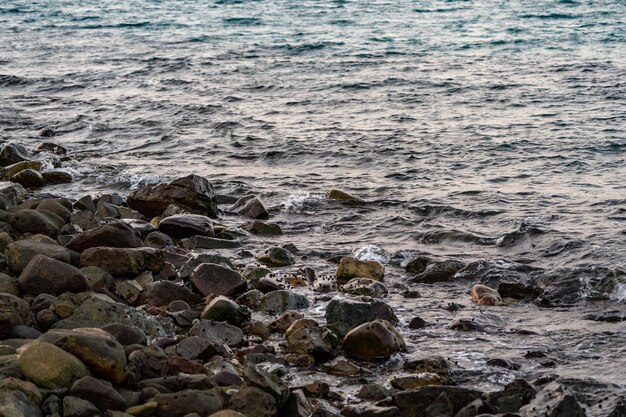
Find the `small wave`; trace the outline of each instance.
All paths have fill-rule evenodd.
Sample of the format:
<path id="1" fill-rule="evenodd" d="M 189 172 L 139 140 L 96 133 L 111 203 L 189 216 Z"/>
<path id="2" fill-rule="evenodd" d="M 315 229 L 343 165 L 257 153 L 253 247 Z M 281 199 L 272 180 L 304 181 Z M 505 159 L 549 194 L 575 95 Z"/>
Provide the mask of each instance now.
<path id="1" fill-rule="evenodd" d="M 503 210 L 484 210 L 474 211 L 456 208 L 448 205 L 423 205 L 423 206 L 412 207 L 412 211 L 421 216 L 428 217 L 435 217 L 447 214 L 464 218 L 472 218 L 477 217 L 479 218 L 497 215 L 506 212 Z"/>
<path id="2" fill-rule="evenodd" d="M 99 175 L 96 180 L 116 188 L 134 190 L 146 186 L 168 181 L 166 177 L 157 175 L 139 175 L 125 170 L 114 176 L 105 174 Z"/>
<path id="3" fill-rule="evenodd" d="M 538 19 L 559 20 L 576 19 L 582 17 L 579 15 L 563 13 L 550 13 L 548 14 L 525 14 L 520 16 L 520 18 L 527 19 Z"/>
<path id="4" fill-rule="evenodd" d="M 301 192 L 303 193 L 291 194 L 281 205 L 281 211 L 288 213 L 294 214 L 303 213 L 307 213 L 306 209 L 312 205 L 318 204 L 324 200 L 321 195 L 313 194 L 306 192 Z"/>
<path id="5" fill-rule="evenodd" d="M 7 87 L 30 84 L 28 80 L 22 77 L 12 75 L 8 75 L 0 74 L 0 87 Z"/>
<path id="6" fill-rule="evenodd" d="M 391 259 L 391 255 L 384 249 L 374 245 L 366 245 L 355 251 L 354 256 L 356 259 L 363 260 L 372 260 L 377 261 L 383 264 L 387 264 Z"/>
<path id="7" fill-rule="evenodd" d="M 237 18 L 225 18 L 224 17 L 223 22 L 228 25 L 251 26 L 256 26 L 263 25 L 263 21 L 259 18 L 251 18 L 239 17 Z"/>

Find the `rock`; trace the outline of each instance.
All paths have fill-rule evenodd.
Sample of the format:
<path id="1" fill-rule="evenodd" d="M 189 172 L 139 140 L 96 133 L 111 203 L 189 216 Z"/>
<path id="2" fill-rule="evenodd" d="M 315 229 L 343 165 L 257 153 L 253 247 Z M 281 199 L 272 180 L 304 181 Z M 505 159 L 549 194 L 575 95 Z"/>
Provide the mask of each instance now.
<path id="1" fill-rule="evenodd" d="M 201 337 L 209 341 L 214 345 L 219 346 L 225 344 L 229 346 L 238 346 L 243 340 L 243 331 L 237 327 L 224 323 L 207 320 L 200 320 L 189 330 L 188 335 Z"/>
<path id="2" fill-rule="evenodd" d="M 70 390 L 70 395 L 89 401 L 101 411 L 112 410 L 125 410 L 127 407 L 127 401 L 108 383 L 97 379 L 90 376 L 86 376 L 74 382 Z"/>
<path id="3" fill-rule="evenodd" d="M 421 374 L 410 375 L 399 377 L 394 378 L 390 380 L 390 383 L 393 388 L 400 390 L 408 390 L 426 386 L 437 385 L 443 385 L 442 378 L 438 374 L 432 373 L 419 373 Z"/>
<path id="4" fill-rule="evenodd" d="M 40 152 L 43 151 L 47 151 L 52 153 L 56 155 L 67 155 L 67 149 L 62 146 L 52 142 L 41 142 L 35 149 Z M 38 133 L 42 137 L 54 137 L 57 133 L 51 128 L 44 128 Z"/>
<path id="5" fill-rule="evenodd" d="M 448 327 L 453 330 L 466 331 L 488 331 L 502 328 L 506 322 L 502 317 L 490 313 L 482 312 L 472 316 L 462 315 L 453 320 Z"/>
<path id="6" fill-rule="evenodd" d="M 344 284 L 353 278 L 357 278 L 359 277 L 372 279 L 378 281 L 382 281 L 384 277 L 384 267 L 380 262 L 371 260 L 365 261 L 358 260 L 352 257 L 345 257 L 341 259 L 336 272 L 337 279 L 340 284 Z"/>
<path id="7" fill-rule="evenodd" d="M 445 260 L 443 261 L 436 261 L 429 263 L 425 270 L 414 277 L 409 281 L 415 283 L 424 283 L 429 284 L 441 282 L 447 282 L 453 280 L 457 272 L 464 268 L 465 264 L 462 262 L 454 260 Z"/>
<path id="8" fill-rule="evenodd" d="M 517 299 L 529 300 L 533 300 L 543 294 L 543 290 L 540 288 L 532 285 L 515 282 L 507 282 L 501 281 L 498 286 L 498 292 L 501 297 L 505 297 Z"/>
<path id="9" fill-rule="evenodd" d="M 403 417 L 428 417 L 453 416 L 462 408 L 473 401 L 481 398 L 482 394 L 478 391 L 461 387 L 449 386 L 428 386 L 412 390 L 402 391 L 394 395 L 394 399 Z"/>
<path id="10" fill-rule="evenodd" d="M 285 416 L 294 417 L 310 417 L 313 412 L 311 406 L 305 396 L 303 391 L 299 389 L 295 389 L 291 391 L 291 392 L 286 402 L 283 406 L 281 410 L 281 415 Z"/>
<path id="11" fill-rule="evenodd" d="M 151 400 L 157 403 L 156 414 L 157 417 L 183 417 L 192 413 L 196 413 L 201 416 L 207 416 L 214 413 L 222 408 L 222 402 L 221 398 L 215 390 L 183 390 L 182 391 L 173 393 L 161 393 L 154 396 Z"/>
<path id="12" fill-rule="evenodd" d="M 43 401 L 43 396 L 41 392 L 37 386 L 30 382 L 21 380 L 13 377 L 10 377 L 0 380 L 0 392 L 7 391 L 18 391 L 25 395 L 28 400 L 32 403 L 36 405 L 41 405 Z M 0 404 L 4 404 L 1 402 L 0 400 Z"/>
<path id="13" fill-rule="evenodd" d="M 188 250 L 199 249 L 233 249 L 237 248 L 241 246 L 241 242 L 237 240 L 229 240 L 196 235 L 189 238 L 185 238 L 179 241 L 180 246 Z"/>
<path id="14" fill-rule="evenodd" d="M 48 389 L 69 388 L 74 381 L 88 375 L 86 367 L 76 357 L 49 343 L 41 342 L 34 342 L 24 347 L 18 359 L 18 365 L 24 376 L 39 386 Z"/>
<path id="15" fill-rule="evenodd" d="M 285 288 L 285 284 L 280 283 L 274 278 L 270 276 L 264 276 L 257 281 L 255 288 L 265 294 L 273 291 L 280 290 Z"/>
<path id="16" fill-rule="evenodd" d="M 20 294 L 20 290 L 16 279 L 4 273 L 0 273 L 0 293 L 5 293 L 17 296 L 21 295 Z"/>
<path id="17" fill-rule="evenodd" d="M 88 287 L 93 290 L 107 289 L 113 286 L 114 280 L 111 274 L 101 268 L 94 266 L 88 266 L 80 269 L 86 279 Z"/>
<path id="18" fill-rule="evenodd" d="M 345 417 L 398 417 L 400 416 L 398 407 L 392 406 L 390 407 L 378 406 L 370 404 L 358 404 L 356 405 L 347 405 L 343 407 L 341 411 L 341 415 Z"/>
<path id="19" fill-rule="evenodd" d="M 251 195 L 246 195 L 248 196 L 241 197 L 228 211 L 232 212 L 255 219 L 268 218 L 269 214 L 261 201 L 257 196 Z"/>
<path id="20" fill-rule="evenodd" d="M 41 242 L 26 239 L 17 241 L 8 245 L 6 251 L 7 261 L 11 269 L 20 274 L 28 264 L 35 256 L 40 254 L 53 259 L 69 264 L 72 260 L 72 251 L 60 245 Z"/>
<path id="21" fill-rule="evenodd" d="M 156 248 L 162 248 L 175 246 L 175 243 L 171 237 L 164 233 L 156 231 L 148 234 L 143 242 L 145 246 Z"/>
<path id="22" fill-rule="evenodd" d="M 147 338 L 144 332 L 140 329 L 136 327 L 121 323 L 111 323 L 102 327 L 102 329 L 113 336 L 121 345 L 126 346 L 135 344 L 147 346 Z"/>
<path id="23" fill-rule="evenodd" d="M 0 151 L 0 166 L 6 167 L 13 164 L 24 161 L 27 161 L 31 159 L 31 155 L 29 151 L 22 145 L 15 143 L 7 143 Z"/>
<path id="24" fill-rule="evenodd" d="M 362 200 L 347 193 L 343 191 L 335 189 L 330 189 L 325 195 L 327 199 L 339 201 L 344 202 L 362 202 Z"/>
<path id="25" fill-rule="evenodd" d="M 246 290 L 247 284 L 240 273 L 229 268 L 216 264 L 204 263 L 195 268 L 191 275 L 191 281 L 196 288 L 205 296 L 210 294 L 232 296 L 242 293 Z"/>
<path id="26" fill-rule="evenodd" d="M 97 209 L 95 204 L 91 196 L 87 195 L 79 199 L 74 203 L 74 207 L 78 210 L 83 210 L 88 211 L 92 213 L 95 213 Z"/>
<path id="27" fill-rule="evenodd" d="M 207 320 L 211 320 L 225 322 L 239 327 L 250 320 L 251 314 L 249 310 L 241 307 L 235 302 L 223 296 L 219 296 L 210 301 L 202 313 L 201 318 Z"/>
<path id="28" fill-rule="evenodd" d="M 10 182 L 0 182 L 0 208 L 4 210 L 10 207 L 15 206 L 19 204 L 24 201 L 28 193 L 26 189 L 19 184 L 14 183 Z"/>
<path id="29" fill-rule="evenodd" d="M 487 394 L 487 402 L 492 405 L 495 410 L 499 413 L 517 413 L 521 407 L 527 404 L 536 396 L 536 389 L 526 381 L 522 379 L 516 379 L 505 386 L 503 390 Z"/>
<path id="30" fill-rule="evenodd" d="M 79 227 L 84 231 L 94 229 L 101 225 L 94 214 L 89 211 L 76 211 L 71 214 L 70 221 L 73 224 Z"/>
<path id="31" fill-rule="evenodd" d="M 477 304 L 482 305 L 491 305 L 493 306 L 502 304 L 502 300 L 500 296 L 497 291 L 489 287 L 483 285 L 477 284 L 472 287 L 471 293 L 471 297 L 473 301 Z"/>
<path id="32" fill-rule="evenodd" d="M 155 412 L 158 407 L 158 403 L 154 401 L 148 401 L 146 403 L 130 407 L 125 411 L 130 415 L 138 417 L 142 417 L 154 415 Z"/>
<path id="33" fill-rule="evenodd" d="M 292 253 L 287 250 L 280 247 L 275 246 L 271 246 L 256 254 L 255 258 L 259 262 L 265 265 L 272 266 L 287 266 L 295 264 L 295 258 Z"/>
<path id="34" fill-rule="evenodd" d="M 69 249 L 78 252 L 82 252 L 89 248 L 100 247 L 123 248 L 138 248 L 143 246 L 143 242 L 136 234 L 132 228 L 122 222 L 109 223 L 84 232 L 73 239 L 65 246 Z"/>
<path id="35" fill-rule="evenodd" d="M 341 299 L 334 299 L 327 305 L 325 316 L 327 322 L 327 326 L 332 329 L 341 337 L 345 335 L 351 330 L 364 323 L 379 319 L 387 321 L 394 325 L 398 323 L 398 320 L 390 306 L 380 300 L 364 301 Z"/>
<path id="36" fill-rule="evenodd" d="M 158 281 L 149 285 L 141 296 L 140 303 L 155 306 L 166 306 L 174 301 L 180 300 L 189 303 L 195 303 L 200 301 L 200 297 L 189 289 L 185 287 L 170 281 Z"/>
<path id="37" fill-rule="evenodd" d="M 242 413 L 247 417 L 271 417 L 275 416 L 277 412 L 276 407 L 276 400 L 272 395 L 256 387 L 244 387 L 230 397 L 228 407 Z M 236 413 L 241 416 L 242 414 Z"/>
<path id="38" fill-rule="evenodd" d="M 528 404 L 522 407 L 519 411 L 520 417 L 585 417 L 586 413 L 584 409 L 576 400 L 572 395 L 568 394 L 566 390 L 562 385 L 555 381 L 547 385 L 537 393 L 533 400 Z"/>
<path id="39" fill-rule="evenodd" d="M 0 390 L 0 412 L 3 417 L 42 417 L 42 413 L 39 407 L 30 400 L 23 392 L 17 391 L 6 391 Z"/>
<path id="40" fill-rule="evenodd" d="M 222 266 L 226 266 L 232 269 L 232 264 L 228 258 L 218 253 L 201 253 L 184 263 L 180 271 L 180 277 L 184 279 L 189 278 L 194 270 L 201 264 L 205 263 L 208 264 L 217 264 Z"/>
<path id="41" fill-rule="evenodd" d="M 135 276 L 147 270 L 156 273 L 162 269 L 164 264 L 164 255 L 161 251 L 151 248 L 118 248 L 95 247 L 84 250 L 80 257 L 80 267 L 93 266 L 97 266 L 105 270 L 114 276 Z"/>
<path id="42" fill-rule="evenodd" d="M 63 417 L 96 417 L 100 415 L 99 410 L 91 402 L 77 397 L 71 396 L 67 396 L 63 398 Z"/>
<path id="43" fill-rule="evenodd" d="M 352 279 L 342 287 L 342 291 L 349 294 L 359 296 L 365 296 L 375 298 L 380 298 L 388 294 L 388 290 L 383 283 L 367 278 L 355 278 Z"/>
<path id="44" fill-rule="evenodd" d="M 59 169 L 55 169 L 53 170 L 46 171 L 41 174 L 46 183 L 51 184 L 63 184 L 70 183 L 74 180 L 72 174 L 66 171 Z"/>
<path id="45" fill-rule="evenodd" d="M 273 332 L 285 333 L 295 322 L 304 318 L 304 316 L 299 312 L 293 310 L 285 312 L 275 320 L 271 323 L 270 328 Z"/>
<path id="46" fill-rule="evenodd" d="M 249 232 L 253 234 L 264 235 L 269 235 L 273 236 L 282 235 L 282 231 L 279 225 L 274 223 L 268 223 L 257 220 L 251 222 L 247 222 L 239 227 L 244 230 Z"/>
<path id="47" fill-rule="evenodd" d="M 394 353 L 406 350 L 406 346 L 404 340 L 398 331 L 388 322 L 384 320 L 376 320 L 371 322 L 365 323 L 351 330 L 345 337 L 343 341 L 343 348 L 347 355 L 356 359 L 371 360 L 376 360 L 385 359 L 389 357 Z"/>
<path id="48" fill-rule="evenodd" d="M 0 339 L 5 339 L 11 332 L 14 327 L 20 325 L 27 325 L 31 323 L 30 307 L 27 302 L 16 296 L 4 293 L 0 293 Z"/>
<path id="49" fill-rule="evenodd" d="M 419 317 L 413 317 L 410 322 L 409 324 L 409 328 L 412 329 L 420 329 L 426 327 L 426 321 Z"/>
<path id="50" fill-rule="evenodd" d="M 351 377 L 356 376 L 368 371 L 343 357 L 340 356 L 335 358 L 328 362 L 323 365 L 322 369 L 326 372 L 332 375 Z"/>
<path id="51" fill-rule="evenodd" d="M 206 216 L 191 214 L 180 214 L 167 217 L 160 221 L 158 227 L 159 231 L 168 235 L 174 238 L 184 238 L 198 235 L 212 237 L 214 236 L 213 225 L 211 219 Z"/>
<path id="52" fill-rule="evenodd" d="M 187 208 L 193 212 L 211 217 L 217 217 L 217 204 L 215 194 L 212 185 L 204 178 L 192 174 L 186 177 L 177 179 L 167 184 L 161 184 L 154 186 L 144 187 L 134 192 L 128 197 L 127 202 L 129 207 L 140 212 L 147 217 L 150 218 L 161 215 L 168 205 L 175 204 Z"/>
<path id="53" fill-rule="evenodd" d="M 128 372 L 125 352 L 122 346 L 111 336 L 105 331 L 98 329 L 78 329 L 74 330 L 49 330 L 40 340 L 52 343 L 56 346 L 72 354 L 82 361 L 94 374 L 115 384 L 119 384 L 125 381 Z"/>
<path id="54" fill-rule="evenodd" d="M 249 415 L 248 416 L 237 412 L 233 410 L 222 410 L 215 413 L 208 417 L 248 417 Z"/>
<path id="55" fill-rule="evenodd" d="M 303 327 L 287 333 L 287 352 L 301 354 L 309 354 L 316 358 L 320 362 L 327 360 L 333 356 L 335 350 L 341 343 L 335 334 L 325 327 Z"/>
<path id="56" fill-rule="evenodd" d="M 18 173 L 26 169 L 31 169 L 36 171 L 40 171 L 42 167 L 42 163 L 39 161 L 22 161 L 5 167 L 4 173 L 7 178 L 11 178 Z"/>
<path id="57" fill-rule="evenodd" d="M 282 405 L 287 399 L 289 395 L 289 389 L 285 382 L 275 375 L 270 373 L 259 366 L 250 363 L 244 367 L 243 374 L 247 386 L 257 387 L 273 396 L 278 406 Z"/>
<path id="58" fill-rule="evenodd" d="M 369 401 L 380 401 L 392 396 L 392 391 L 381 385 L 374 383 L 369 383 L 361 386 L 359 391 L 356 395 L 358 398 Z"/>
<path id="59" fill-rule="evenodd" d="M 56 236 L 65 223 L 62 218 L 50 212 L 27 209 L 24 209 L 11 214 L 11 226 L 22 233 L 42 234 L 48 236 Z"/>
<path id="60" fill-rule="evenodd" d="M 46 181 L 40 172 L 32 169 L 26 169 L 19 172 L 10 178 L 12 181 L 20 184 L 25 187 L 30 189 L 43 187 L 46 183 Z"/>
<path id="61" fill-rule="evenodd" d="M 259 306 L 260 310 L 272 314 L 276 314 L 284 312 L 288 310 L 295 310 L 309 308 L 309 301 L 305 296 L 288 290 L 277 290 L 265 294 Z"/>
<path id="62" fill-rule="evenodd" d="M 54 295 L 59 295 L 66 292 L 76 293 L 84 291 L 88 289 L 87 279 L 81 271 L 73 266 L 63 262 L 41 255 L 35 255 L 31 260 L 19 276 L 18 282 L 23 291 L 28 294 L 37 295 L 44 293 Z"/>
<path id="63" fill-rule="evenodd" d="M 53 213 L 62 218 L 65 223 L 69 222 L 71 218 L 71 211 L 66 207 L 58 201 L 53 199 L 47 199 L 42 201 L 37 205 L 36 210 L 39 211 L 45 211 Z"/>

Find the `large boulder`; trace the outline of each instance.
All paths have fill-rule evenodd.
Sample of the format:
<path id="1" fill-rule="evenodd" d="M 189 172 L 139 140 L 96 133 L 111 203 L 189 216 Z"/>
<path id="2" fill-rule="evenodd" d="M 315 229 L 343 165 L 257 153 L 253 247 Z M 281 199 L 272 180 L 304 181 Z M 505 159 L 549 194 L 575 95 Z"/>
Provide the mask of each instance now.
<path id="1" fill-rule="evenodd" d="M 167 184 L 160 184 L 153 186 L 144 187 L 130 194 L 127 200 L 128 206 L 150 218 L 161 215 L 166 208 L 171 204 L 175 204 L 187 208 L 193 212 L 211 217 L 217 217 L 217 204 L 214 189 L 210 182 L 204 178 L 193 174 L 182 178 L 179 178 Z"/>
<path id="2" fill-rule="evenodd" d="M 379 281 L 383 280 L 385 271 L 384 267 L 380 262 L 372 260 L 367 260 L 365 261 L 356 259 L 352 257 L 343 257 L 340 261 L 336 273 L 337 279 L 340 284 L 344 284 L 354 278 L 367 278 Z"/>
<path id="3" fill-rule="evenodd" d="M 67 244 L 66 247 L 77 252 L 82 252 L 87 249 L 95 247 L 133 248 L 143 247 L 143 243 L 131 227 L 120 222 L 110 224 L 106 224 L 84 232 L 78 235 Z"/>
<path id="4" fill-rule="evenodd" d="M 196 235 L 214 237 L 213 224 L 209 217 L 201 215 L 191 214 L 177 214 L 165 218 L 160 221 L 158 225 L 158 230 L 174 238 L 184 238 Z"/>
<path id="5" fill-rule="evenodd" d="M 345 337 L 343 341 L 343 348 L 347 355 L 356 359 L 373 360 L 385 359 L 389 357 L 394 353 L 406 350 L 406 345 L 400 333 L 388 322 L 384 320 L 376 320 L 371 322 L 365 323 L 351 330 Z"/>
<path id="6" fill-rule="evenodd" d="M 11 215 L 10 223 L 12 227 L 22 233 L 42 234 L 48 236 L 56 236 L 65 223 L 65 222 L 62 218 L 55 214 L 47 211 L 41 211 L 29 209 L 24 209 L 16 212 Z"/>
<path id="7" fill-rule="evenodd" d="M 557 381 L 547 385 L 537 393 L 533 400 L 528 404 L 522 407 L 519 411 L 520 416 L 525 417 L 585 417 L 586 413 L 584 409 L 576 400 L 572 395 L 567 392 L 566 388 Z"/>
<path id="8" fill-rule="evenodd" d="M 475 390 L 461 387 L 451 386 L 427 386 L 411 390 L 402 391 L 394 395 L 394 399 L 403 417 L 423 417 L 454 416 L 466 405 L 482 397 L 482 393 Z"/>
<path id="9" fill-rule="evenodd" d="M 35 256 L 40 254 L 53 259 L 66 263 L 71 263 L 75 253 L 59 244 L 49 243 L 28 239 L 17 241 L 8 245 L 5 251 L 6 258 L 10 268 L 17 273 L 21 273 L 28 264 Z"/>
<path id="10" fill-rule="evenodd" d="M 27 325 L 31 323 L 30 309 L 28 303 L 20 298 L 11 294 L 4 293 L 0 293 L 0 339 L 4 339 L 10 335 L 11 331 L 15 326 L 22 325 Z"/>
<path id="11" fill-rule="evenodd" d="M 346 299 L 334 299 L 327 305 L 325 316 L 328 327 L 336 331 L 336 333 L 342 337 L 354 328 L 364 323 L 379 319 L 387 321 L 394 325 L 398 323 L 398 320 L 390 306 L 381 300 L 361 301 Z"/>
<path id="12" fill-rule="evenodd" d="M 23 375 L 40 387 L 50 389 L 69 388 L 73 382 L 89 374 L 88 370 L 82 362 L 71 354 L 50 343 L 42 342 L 34 342 L 24 347 L 18 359 L 18 365 Z"/>
<path id="13" fill-rule="evenodd" d="M 164 252 L 151 248 L 119 248 L 95 247 L 84 250 L 80 257 L 80 268 L 88 266 L 97 266 L 108 272 L 114 276 L 121 276 L 134 277 L 147 270 L 156 273 L 160 272 L 164 265 Z"/>
<path id="14" fill-rule="evenodd" d="M 210 294 L 232 296 L 239 294 L 245 291 L 247 287 L 247 283 L 240 273 L 229 268 L 221 265 L 209 263 L 203 263 L 196 267 L 191 274 L 191 281 L 196 288 L 205 296 Z"/>
<path id="15" fill-rule="evenodd" d="M 70 292 L 75 293 L 84 291 L 88 288 L 86 276 L 77 268 L 69 264 L 41 255 L 35 255 L 31 260 L 18 278 L 18 282 L 23 291 L 28 294 L 38 295 L 42 293 L 54 295 L 59 295 L 66 292 Z"/>

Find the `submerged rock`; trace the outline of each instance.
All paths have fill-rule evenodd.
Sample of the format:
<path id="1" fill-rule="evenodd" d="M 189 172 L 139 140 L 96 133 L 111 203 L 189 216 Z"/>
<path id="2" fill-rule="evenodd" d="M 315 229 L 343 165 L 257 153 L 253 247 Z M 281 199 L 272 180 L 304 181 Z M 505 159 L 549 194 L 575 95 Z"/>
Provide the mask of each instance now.
<path id="1" fill-rule="evenodd" d="M 371 260 L 365 261 L 358 260 L 352 257 L 345 257 L 341 259 L 336 272 L 337 279 L 340 284 L 344 284 L 353 278 L 359 278 L 357 277 L 367 278 L 378 281 L 382 281 L 385 273 L 384 267 L 380 262 Z"/>
<path id="2" fill-rule="evenodd" d="M 356 359 L 373 360 L 379 360 L 388 358 L 394 353 L 406 350 L 406 345 L 400 333 L 388 322 L 384 320 L 376 320 L 361 325 L 350 331 L 345 337 L 343 341 L 343 348 L 347 355 Z"/>
<path id="3" fill-rule="evenodd" d="M 475 303 L 481 305 L 502 305 L 502 300 L 500 296 L 497 291 L 493 289 L 483 285 L 477 284 L 472 287 L 471 294 L 470 296 Z"/>

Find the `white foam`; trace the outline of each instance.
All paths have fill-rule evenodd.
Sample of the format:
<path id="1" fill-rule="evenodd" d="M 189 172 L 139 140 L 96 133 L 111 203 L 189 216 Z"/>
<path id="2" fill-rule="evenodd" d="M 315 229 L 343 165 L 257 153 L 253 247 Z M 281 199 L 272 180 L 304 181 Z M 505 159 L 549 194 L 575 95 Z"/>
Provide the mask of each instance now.
<path id="1" fill-rule="evenodd" d="M 372 260 L 377 261 L 383 264 L 387 264 L 391 259 L 391 255 L 384 249 L 374 245 L 366 245 L 356 250 L 354 255 L 356 259 L 363 260 Z"/>
<path id="2" fill-rule="evenodd" d="M 620 302 L 626 302 L 626 283 L 621 283 L 617 285 L 617 286 L 613 293 L 612 293 L 610 298 L 613 300 Z"/>
<path id="3" fill-rule="evenodd" d="M 322 200 L 322 196 L 313 194 L 306 192 L 302 192 L 300 193 L 292 194 L 280 205 L 282 206 L 281 211 L 294 214 L 299 213 L 306 213 L 305 209 L 308 204 L 317 202 Z"/>
<path id="4" fill-rule="evenodd" d="M 103 182 L 112 185 L 119 185 L 131 190 L 135 190 L 144 186 L 156 184 L 163 182 L 167 182 L 167 178 L 157 175 L 140 175 L 124 170 L 113 176 L 105 174 L 102 174 L 97 177 L 98 182 Z"/>

